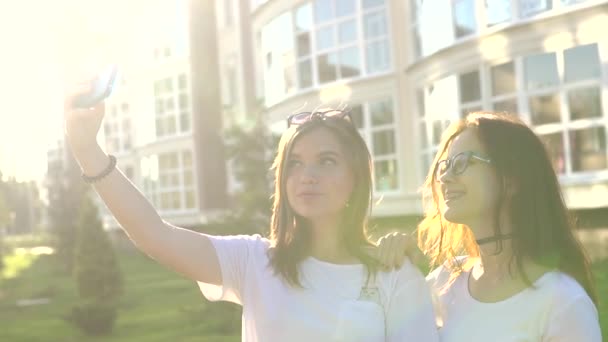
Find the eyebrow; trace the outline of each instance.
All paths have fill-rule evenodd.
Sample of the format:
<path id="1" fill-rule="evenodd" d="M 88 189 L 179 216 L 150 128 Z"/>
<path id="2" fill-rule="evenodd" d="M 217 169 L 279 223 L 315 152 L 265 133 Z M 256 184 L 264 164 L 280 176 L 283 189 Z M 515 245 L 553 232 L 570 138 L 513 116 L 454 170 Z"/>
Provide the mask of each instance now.
<path id="1" fill-rule="evenodd" d="M 316 155 L 318 156 L 316 157 L 325 157 L 330 156 L 337 157 L 341 156 L 341 154 L 335 151 L 331 150 L 326 150 L 328 151 L 322 151 Z M 300 155 L 297 153 L 292 152 L 289 157 L 290 159 L 299 158 L 300 158 Z"/>

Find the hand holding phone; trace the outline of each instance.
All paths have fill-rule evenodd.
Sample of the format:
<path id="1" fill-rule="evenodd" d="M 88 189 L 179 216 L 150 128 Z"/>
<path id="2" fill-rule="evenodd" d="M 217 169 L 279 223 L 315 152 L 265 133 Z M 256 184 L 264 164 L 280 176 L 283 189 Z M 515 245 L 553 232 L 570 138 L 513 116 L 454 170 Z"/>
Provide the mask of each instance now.
<path id="1" fill-rule="evenodd" d="M 75 96 L 72 103 L 72 107 L 77 108 L 84 108 L 84 109 L 93 107 L 101 102 L 111 94 L 117 77 L 118 70 L 116 65 L 110 65 L 104 69 L 89 83 L 87 92 Z"/>

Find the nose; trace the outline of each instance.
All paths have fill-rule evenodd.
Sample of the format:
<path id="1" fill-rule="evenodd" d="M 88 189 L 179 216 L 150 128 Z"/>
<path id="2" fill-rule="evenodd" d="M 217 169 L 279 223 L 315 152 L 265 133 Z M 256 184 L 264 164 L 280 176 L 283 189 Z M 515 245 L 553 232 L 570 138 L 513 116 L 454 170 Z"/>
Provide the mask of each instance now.
<path id="1" fill-rule="evenodd" d="M 305 184 L 314 184 L 318 183 L 319 170 L 318 169 L 315 165 L 309 165 L 304 167 L 300 175 L 300 181 Z"/>
<path id="2" fill-rule="evenodd" d="M 438 178 L 437 176 L 437 181 L 441 184 L 445 184 L 453 182 L 454 178 L 454 176 L 452 172 L 451 167 L 448 167 Z"/>

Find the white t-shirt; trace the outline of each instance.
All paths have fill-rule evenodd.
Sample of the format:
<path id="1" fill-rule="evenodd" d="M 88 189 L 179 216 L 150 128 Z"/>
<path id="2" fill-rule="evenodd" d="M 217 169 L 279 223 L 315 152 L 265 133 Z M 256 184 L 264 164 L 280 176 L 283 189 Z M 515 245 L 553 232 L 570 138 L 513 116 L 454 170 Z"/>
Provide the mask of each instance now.
<path id="1" fill-rule="evenodd" d="M 602 338 L 599 325 L 597 309 L 581 285 L 567 274 L 557 271 L 553 271 L 546 273 L 533 283 L 535 288 L 528 288 L 502 301 L 494 303 L 485 303 L 475 300 L 470 294 L 468 287 L 469 271 L 461 273 L 447 289 L 443 286 L 450 278 L 449 272 L 444 267 L 439 267 L 426 277 L 433 294 L 441 341 L 448 342 L 524 342 L 557 341 L 580 342 L 601 342 Z"/>
<path id="2" fill-rule="evenodd" d="M 409 263 L 392 272 L 379 272 L 374 280 L 379 291 L 366 298 L 360 298 L 362 288 L 366 282 L 366 269 L 362 264 L 344 265 L 331 264 L 311 257 L 304 260 L 299 266 L 301 288 L 291 286 L 280 276 L 275 274 L 269 263 L 268 252 L 270 241 L 259 236 L 233 236 L 229 237 L 210 237 L 216 251 L 222 272 L 222 287 L 199 282 L 200 289 L 210 301 L 223 300 L 243 305 L 242 330 L 242 342 L 274 342 L 297 341 L 315 342 L 330 341 L 366 342 L 379 341 L 438 341 L 438 337 L 430 293 L 423 276 L 416 267 Z"/>

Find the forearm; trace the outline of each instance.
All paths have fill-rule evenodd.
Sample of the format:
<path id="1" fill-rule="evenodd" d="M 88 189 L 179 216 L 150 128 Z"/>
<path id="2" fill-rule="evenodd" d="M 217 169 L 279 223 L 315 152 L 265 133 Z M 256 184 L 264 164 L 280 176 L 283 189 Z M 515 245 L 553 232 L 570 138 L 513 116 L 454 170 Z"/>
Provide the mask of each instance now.
<path id="1" fill-rule="evenodd" d="M 107 176 L 93 184 L 95 189 L 118 222 L 137 246 L 147 253 L 152 252 L 164 241 L 164 231 L 171 229 L 166 226 L 153 207 L 143 195 L 117 168 L 111 172 Z M 108 166 L 109 158 L 98 145 L 85 151 L 75 151 L 74 154 L 84 174 L 88 176 L 93 176 L 99 174 Z"/>

